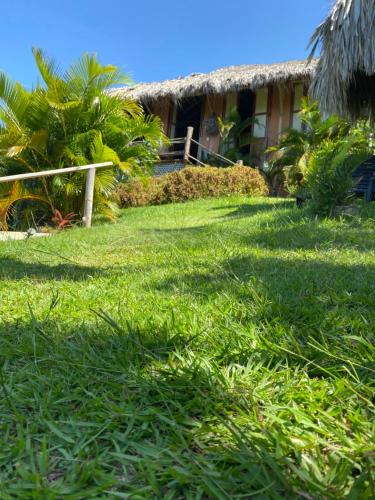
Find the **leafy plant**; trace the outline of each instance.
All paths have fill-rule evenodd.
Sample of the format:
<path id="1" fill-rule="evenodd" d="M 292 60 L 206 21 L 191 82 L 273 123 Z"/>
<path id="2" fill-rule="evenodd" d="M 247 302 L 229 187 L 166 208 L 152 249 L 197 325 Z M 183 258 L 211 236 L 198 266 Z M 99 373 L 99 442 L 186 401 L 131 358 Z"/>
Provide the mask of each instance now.
<path id="1" fill-rule="evenodd" d="M 51 220 L 57 227 L 59 229 L 65 229 L 72 226 L 76 221 L 77 223 L 77 214 L 73 213 L 69 213 L 65 215 L 62 215 L 62 214 L 59 210 L 55 209 L 55 213 Z"/>
<path id="2" fill-rule="evenodd" d="M 274 164 L 283 168 L 286 180 L 286 186 L 291 194 L 297 194 L 301 187 L 303 182 L 303 171 L 312 153 L 324 140 L 345 137 L 350 130 L 350 126 L 348 122 L 336 116 L 331 116 L 325 119 L 321 114 L 316 102 L 311 103 L 308 97 L 302 100 L 302 110 L 300 114 L 302 125 L 302 130 L 291 129 L 281 136 L 278 145 L 270 147 L 268 151 Z"/>
<path id="3" fill-rule="evenodd" d="M 140 106 L 132 101 L 119 99 L 106 90 L 112 86 L 131 82 L 129 78 L 121 73 L 116 66 L 102 66 L 96 56 L 86 54 L 64 72 L 60 71 L 53 59 L 48 58 L 41 49 L 34 49 L 33 54 L 43 83 L 29 91 L 0 72 L 0 170 L 2 175 L 7 175 L 110 161 L 117 167 L 117 171 L 112 168 L 98 170 L 95 182 L 95 210 L 110 218 L 114 217 L 115 201 L 113 197 L 118 171 L 134 175 L 145 175 L 149 166 L 155 161 L 160 144 L 166 139 L 162 132 L 160 118 L 153 116 L 146 116 Z M 49 213 L 53 213 L 56 205 L 64 212 L 73 212 L 78 214 L 82 213 L 85 173 L 77 172 L 38 180 L 22 187 L 9 186 L 0 200 L 0 223 L 6 228 L 9 211 L 12 205 L 25 198 L 43 199 L 49 206 Z"/>
<path id="4" fill-rule="evenodd" d="M 302 169 L 303 179 L 302 185 L 307 191 L 311 199 L 310 204 L 314 212 L 320 215 L 328 216 L 332 216 L 336 207 L 348 202 L 352 196 L 353 179 L 352 176 L 354 169 L 368 157 L 368 151 L 363 143 L 363 136 L 357 131 L 353 131 L 344 139 L 325 139 L 309 156 L 307 163 Z"/>
<path id="5" fill-rule="evenodd" d="M 353 184 L 352 174 L 355 168 L 370 154 L 375 151 L 374 132 L 368 121 L 362 121 L 352 124 L 347 121 L 336 116 L 326 118 L 321 115 L 317 103 L 310 103 L 309 98 L 303 99 L 301 115 L 302 130 L 291 130 L 282 136 L 278 145 L 267 150 L 272 154 L 272 163 L 281 167 L 284 173 L 286 187 L 290 193 L 311 199 L 311 206 L 315 212 L 321 215 L 332 215 L 336 206 L 347 202 L 351 195 Z"/>
<path id="6" fill-rule="evenodd" d="M 276 162 L 270 161 L 264 161 L 258 168 L 261 173 L 265 179 L 269 187 L 270 194 L 273 196 L 279 195 L 280 187 L 281 189 L 284 179 L 284 174 L 283 167 Z"/>
<path id="7" fill-rule="evenodd" d="M 0 230 L 7 230 L 9 226 L 9 217 L 13 217 L 13 223 L 22 229 L 24 228 L 23 220 L 27 219 L 27 213 L 21 214 L 18 213 L 17 207 L 28 202 L 33 202 L 38 204 L 39 207 L 42 206 L 48 211 L 50 208 L 50 201 L 42 190 L 40 186 L 33 188 L 29 187 L 27 183 L 16 181 L 11 184 L 10 187 L 3 184 L 0 185 Z M 26 226 L 28 227 L 31 225 L 27 223 Z M 29 209 L 31 205 L 29 204 Z"/>
<path id="8" fill-rule="evenodd" d="M 220 154 L 233 161 L 241 160 L 248 164 L 250 155 L 243 150 L 252 143 L 251 128 L 254 122 L 253 118 L 242 119 L 236 107 L 235 107 L 230 110 L 228 117 L 225 120 L 218 116 L 218 122 L 221 140 L 219 150 Z"/>

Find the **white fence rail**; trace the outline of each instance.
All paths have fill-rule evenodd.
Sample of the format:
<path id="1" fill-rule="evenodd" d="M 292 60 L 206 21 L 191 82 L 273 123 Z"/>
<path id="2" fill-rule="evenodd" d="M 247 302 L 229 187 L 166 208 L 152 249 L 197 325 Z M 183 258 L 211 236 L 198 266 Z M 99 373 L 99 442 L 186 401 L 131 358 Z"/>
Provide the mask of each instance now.
<path id="1" fill-rule="evenodd" d="M 75 167 L 69 167 L 58 169 L 48 170 L 0 177 L 0 183 L 11 182 L 17 181 L 64 174 L 82 171 L 87 171 L 85 195 L 84 212 L 83 221 L 86 228 L 91 227 L 93 206 L 94 188 L 96 169 L 101 168 L 106 168 L 114 166 L 112 162 L 106 162 L 102 163 L 93 164 Z"/>

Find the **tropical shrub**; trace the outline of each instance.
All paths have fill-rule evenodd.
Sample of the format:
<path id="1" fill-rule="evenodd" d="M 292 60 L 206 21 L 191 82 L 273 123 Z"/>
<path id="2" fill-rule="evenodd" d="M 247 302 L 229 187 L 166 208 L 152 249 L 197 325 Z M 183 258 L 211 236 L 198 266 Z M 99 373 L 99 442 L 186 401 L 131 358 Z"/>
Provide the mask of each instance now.
<path id="1" fill-rule="evenodd" d="M 350 124 L 345 120 L 333 115 L 327 118 L 323 117 L 320 113 L 317 102 L 311 103 L 309 98 L 304 98 L 302 102 L 302 109 L 300 115 L 302 126 L 301 130 L 291 129 L 281 136 L 279 143 L 275 146 L 270 147 L 267 152 L 271 154 L 270 162 L 277 167 L 281 167 L 284 173 L 286 189 L 293 195 L 298 194 L 303 183 L 303 171 L 308 161 L 310 155 L 320 146 L 323 141 L 332 139 L 333 140 L 345 137 L 348 133 L 350 129 Z"/>
<path id="2" fill-rule="evenodd" d="M 192 166 L 163 176 L 151 178 L 147 183 L 137 180 L 123 183 L 118 191 L 122 207 L 154 205 L 179 202 L 206 197 L 215 197 L 233 194 L 262 195 L 268 195 L 268 189 L 264 179 L 258 170 L 244 166 L 236 166 L 227 168 L 205 167 L 198 167 Z"/>
<path id="3" fill-rule="evenodd" d="M 95 56 L 85 55 L 64 72 L 60 71 L 53 60 L 48 58 L 40 49 L 34 49 L 33 54 L 43 83 L 30 91 L 0 72 L 0 175 L 7 175 L 110 161 L 118 168 L 98 169 L 96 174 L 94 208 L 108 217 L 114 217 L 115 207 L 113 195 L 119 171 L 129 174 L 145 175 L 148 166 L 154 162 L 161 142 L 165 140 L 158 117 L 146 116 L 140 106 L 134 102 L 120 99 L 107 91 L 112 85 L 129 83 L 129 78 L 121 74 L 116 66 L 102 66 Z M 2 185 L 0 195 L 0 224 L 6 226 L 11 208 L 22 200 L 30 200 L 35 204 L 43 203 L 49 219 L 56 209 L 63 213 L 73 213 L 82 214 L 85 178 L 84 171 L 31 181 Z"/>
<path id="4" fill-rule="evenodd" d="M 353 180 L 352 175 L 355 168 L 368 157 L 368 152 L 362 142 L 362 136 L 359 136 L 355 133 L 350 133 L 347 138 L 338 140 L 328 139 L 324 140 L 310 155 L 307 162 L 302 171 L 303 175 L 303 181 L 302 185 L 308 194 L 310 206 L 314 213 L 323 216 L 332 216 L 337 206 L 347 204 L 352 197 Z"/>
<path id="5" fill-rule="evenodd" d="M 316 214 L 328 216 L 332 215 L 336 206 L 347 203 L 353 195 L 353 179 L 352 175 L 356 167 L 370 155 L 375 153 L 374 131 L 369 122 L 363 121 L 352 124 L 336 116 L 323 118 L 316 103 L 312 103 L 306 98 L 303 102 L 301 114 L 302 130 L 291 130 L 282 136 L 278 145 L 267 150 L 272 154 L 271 165 L 282 168 L 285 178 L 286 187 L 290 193 L 308 199 L 311 207 Z"/>

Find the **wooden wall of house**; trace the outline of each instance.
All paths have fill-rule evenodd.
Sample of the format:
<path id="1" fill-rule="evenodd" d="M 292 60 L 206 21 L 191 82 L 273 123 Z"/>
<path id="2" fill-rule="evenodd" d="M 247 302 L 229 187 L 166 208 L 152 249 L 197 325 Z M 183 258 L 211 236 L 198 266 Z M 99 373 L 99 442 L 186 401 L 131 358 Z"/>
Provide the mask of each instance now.
<path id="1" fill-rule="evenodd" d="M 291 127 L 292 115 L 292 103 L 293 91 L 291 87 L 286 87 L 282 86 L 281 89 L 283 96 L 283 113 L 281 123 L 280 132 L 283 133 Z"/>
<path id="2" fill-rule="evenodd" d="M 209 149 L 215 152 L 218 152 L 220 143 L 220 135 L 218 130 L 216 134 L 208 134 L 206 127 L 207 122 L 210 118 L 219 116 L 222 117 L 224 113 L 225 100 L 224 96 L 220 95 L 207 95 L 204 100 L 202 118 L 199 142 Z"/>
<path id="3" fill-rule="evenodd" d="M 276 143 L 280 133 L 280 121 L 284 110 L 283 109 L 284 104 L 283 99 L 283 95 L 281 89 L 277 86 L 271 86 L 270 89 L 270 95 L 269 110 L 267 131 L 266 138 L 266 142 L 265 146 L 268 147 Z"/>
<path id="4" fill-rule="evenodd" d="M 264 139 L 260 140 L 255 140 L 251 148 L 253 156 L 257 158 L 260 162 L 264 157 L 264 153 L 267 148 L 278 143 L 281 134 L 288 130 L 291 126 L 292 118 L 293 86 L 279 85 L 269 86 L 269 98 L 267 120 L 266 135 Z"/>
<path id="5" fill-rule="evenodd" d="M 255 156 L 262 157 L 266 148 L 277 143 L 279 138 L 280 134 L 290 128 L 291 122 L 291 113 L 293 93 L 292 88 L 284 86 L 271 86 L 269 89 L 269 107 L 268 111 L 266 135 L 264 139 L 259 139 L 255 140 L 252 146 L 252 151 Z M 205 124 L 207 120 L 214 116 L 225 117 L 227 105 L 227 101 L 231 103 L 235 102 L 235 94 L 231 93 L 225 96 L 221 95 L 208 95 L 205 99 L 202 117 L 202 123 L 200 133 L 200 141 L 204 146 L 213 151 L 218 152 L 220 143 L 220 137 L 219 133 L 212 135 L 207 134 Z"/>
<path id="6" fill-rule="evenodd" d="M 161 99 L 154 102 L 149 106 L 150 110 L 153 114 L 158 116 L 161 120 L 163 124 L 163 130 L 166 135 L 170 134 L 169 133 L 170 120 L 171 108 L 171 101 L 168 99 Z"/>
<path id="7" fill-rule="evenodd" d="M 291 108 L 293 89 L 285 86 L 274 85 L 269 87 L 269 105 L 267 120 L 266 137 L 262 140 L 255 142 L 254 146 L 252 149 L 253 154 L 260 158 L 264 156 L 264 151 L 269 147 L 277 143 L 281 134 L 290 128 L 291 122 Z"/>
<path id="8" fill-rule="evenodd" d="M 281 134 L 290 128 L 292 123 L 294 94 L 293 85 L 289 86 L 283 85 L 275 85 L 269 87 L 269 94 L 267 118 L 266 134 L 264 138 L 259 138 L 254 140 L 251 148 L 252 155 L 258 159 L 255 163 L 260 163 L 264 157 L 264 152 L 268 147 L 277 143 Z M 203 104 L 201 124 L 199 134 L 199 141 L 208 149 L 215 152 L 219 152 L 220 140 L 220 135 L 218 131 L 216 133 L 208 132 L 206 125 L 211 118 L 219 116 L 224 117 L 229 108 L 236 102 L 236 93 L 231 93 L 227 95 L 208 95 L 204 97 Z M 160 117 L 164 126 L 164 132 L 170 136 L 173 117 L 174 103 L 168 99 L 163 99 L 154 102 L 148 106 L 152 113 Z"/>

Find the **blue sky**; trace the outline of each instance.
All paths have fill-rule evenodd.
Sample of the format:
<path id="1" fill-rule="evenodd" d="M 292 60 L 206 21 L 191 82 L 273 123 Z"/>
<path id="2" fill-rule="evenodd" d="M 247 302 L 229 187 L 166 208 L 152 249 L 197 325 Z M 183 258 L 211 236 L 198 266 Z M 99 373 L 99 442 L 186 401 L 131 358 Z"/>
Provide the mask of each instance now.
<path id="1" fill-rule="evenodd" d="M 89 0 L 19 0 L 15 3 L 8 1 L 2 3 L 0 69 L 29 87 L 34 83 L 37 75 L 31 52 L 31 46 L 42 47 L 64 67 L 84 52 L 96 52 L 102 62 L 116 64 L 126 72 L 131 73 L 135 81 L 155 81 L 188 74 L 194 72 L 204 72 L 228 65 L 275 62 L 305 57 L 308 40 L 314 29 L 329 10 L 332 0 L 234 0 L 230 2 L 222 0 L 111 0 L 107 1 Z"/>

